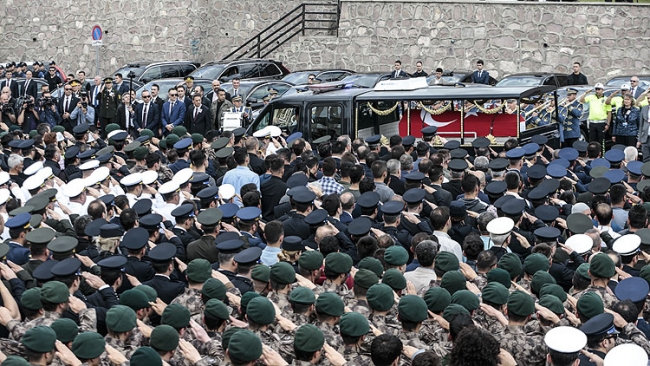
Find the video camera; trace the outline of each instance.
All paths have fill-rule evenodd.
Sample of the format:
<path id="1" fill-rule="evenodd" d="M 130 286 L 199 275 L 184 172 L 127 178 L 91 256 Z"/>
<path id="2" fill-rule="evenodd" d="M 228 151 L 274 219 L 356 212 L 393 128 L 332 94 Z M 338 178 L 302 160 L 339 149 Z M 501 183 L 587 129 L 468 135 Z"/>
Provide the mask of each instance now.
<path id="1" fill-rule="evenodd" d="M 39 100 L 40 105 L 43 107 L 50 107 L 56 103 L 52 97 L 41 97 Z"/>
<path id="2" fill-rule="evenodd" d="M 87 108 L 88 107 L 87 96 L 88 98 L 88 93 L 84 91 L 83 91 L 79 93 L 79 94 L 81 98 L 81 104 L 83 108 Z"/>

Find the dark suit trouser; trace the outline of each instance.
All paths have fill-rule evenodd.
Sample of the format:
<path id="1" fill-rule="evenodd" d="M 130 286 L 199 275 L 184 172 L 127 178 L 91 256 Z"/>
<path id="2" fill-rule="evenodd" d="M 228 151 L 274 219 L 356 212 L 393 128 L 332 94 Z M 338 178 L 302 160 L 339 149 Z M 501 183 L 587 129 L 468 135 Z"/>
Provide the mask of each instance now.
<path id="1" fill-rule="evenodd" d="M 644 163 L 650 161 L 650 136 L 646 142 L 641 144 L 641 150 L 643 157 L 643 161 Z"/>
<path id="2" fill-rule="evenodd" d="M 602 145 L 603 151 L 605 147 L 604 143 L 605 137 L 605 128 L 606 124 L 605 122 L 599 123 L 594 123 L 590 121 L 588 129 L 589 139 L 590 142 L 598 142 Z"/>
<path id="3" fill-rule="evenodd" d="M 105 130 L 107 125 L 113 122 L 113 118 L 99 117 L 100 127 L 100 134 L 103 136 L 105 136 Z"/>

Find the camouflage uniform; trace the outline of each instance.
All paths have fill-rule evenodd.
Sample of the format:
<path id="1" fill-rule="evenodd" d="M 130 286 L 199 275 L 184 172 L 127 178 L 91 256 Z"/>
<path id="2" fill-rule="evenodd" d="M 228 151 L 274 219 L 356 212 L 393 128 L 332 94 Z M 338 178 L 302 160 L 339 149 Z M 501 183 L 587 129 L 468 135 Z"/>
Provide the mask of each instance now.
<path id="1" fill-rule="evenodd" d="M 473 316 L 473 320 L 480 325 L 480 326 L 494 335 L 499 334 L 503 332 L 506 327 L 497 320 L 497 319 L 492 317 L 488 315 L 481 309 L 477 309 Z"/>
<path id="2" fill-rule="evenodd" d="M 531 280 L 526 279 L 522 278 L 518 283 L 518 285 L 519 285 L 525 289 L 526 291 L 531 292 L 530 289 Z"/>
<path id="3" fill-rule="evenodd" d="M 382 315 L 373 314 L 368 317 L 369 323 L 379 329 L 382 333 L 391 335 L 398 336 L 401 331 L 401 325 L 395 316 L 394 317 L 387 315 L 386 316 Z"/>
<path id="4" fill-rule="evenodd" d="M 9 356 L 14 355 L 22 357 L 26 357 L 26 351 L 25 347 L 21 343 L 17 341 L 4 338 L 0 338 L 0 348 L 5 355 Z"/>
<path id="5" fill-rule="evenodd" d="M 501 347 L 512 354 L 518 364 L 530 366 L 544 366 L 546 362 L 546 357 L 547 351 L 543 339 L 544 335 L 540 333 L 526 333 L 524 327 L 516 326 L 507 326 L 501 334 L 495 334 L 495 336 L 500 343 Z"/>
<path id="6" fill-rule="evenodd" d="M 268 346 L 275 350 L 277 350 L 282 357 L 289 363 L 296 357 L 293 353 L 293 335 L 285 335 L 281 337 L 276 333 L 272 327 L 267 328 L 269 329 L 263 331 L 259 330 L 255 330 L 253 331 L 260 339 L 263 344 Z"/>
<path id="7" fill-rule="evenodd" d="M 430 283 L 422 288 L 417 292 L 418 296 L 423 297 L 427 291 L 431 288 L 436 287 L 440 287 L 440 284 L 441 280 L 437 279 L 435 280 L 431 280 Z"/>
<path id="8" fill-rule="evenodd" d="M 184 292 L 176 297 L 170 304 L 181 304 L 189 310 L 191 315 L 203 314 L 202 313 L 204 309 L 204 304 L 201 297 L 201 290 L 192 288 L 186 288 Z"/>
<path id="9" fill-rule="evenodd" d="M 273 291 L 268 293 L 267 298 L 269 300 L 279 308 L 282 316 L 286 317 L 290 317 L 293 312 L 293 310 L 289 301 L 289 295 L 284 293 L 280 293 Z"/>
<path id="10" fill-rule="evenodd" d="M 365 317 L 367 318 L 371 315 L 371 311 L 367 302 L 365 299 L 350 299 L 346 304 L 352 311 L 353 312 L 357 312 L 361 314 Z"/>
<path id="11" fill-rule="evenodd" d="M 132 355 L 138 347 L 129 344 L 117 338 L 113 338 L 111 335 L 107 335 L 104 337 L 106 344 L 111 346 L 118 351 L 128 359 L 130 359 Z M 101 356 L 102 361 L 110 362 L 106 353 Z"/>
<path id="12" fill-rule="evenodd" d="M 420 338 L 425 342 L 429 344 L 438 343 L 444 344 L 444 343 L 448 342 L 448 338 L 449 334 L 448 331 L 442 328 L 439 323 L 431 319 L 428 319 L 423 322 L 419 330 L 421 334 Z"/>
<path id="13" fill-rule="evenodd" d="M 483 288 L 487 285 L 488 282 L 487 279 L 487 275 L 483 273 L 481 273 L 477 275 L 477 277 L 472 281 L 482 292 Z"/>
<path id="14" fill-rule="evenodd" d="M 337 285 L 329 280 L 326 279 L 323 283 L 322 288 L 327 292 L 333 292 L 337 293 L 340 297 L 345 298 L 350 292 L 350 291 L 346 284 L 338 285 Z"/>
<path id="15" fill-rule="evenodd" d="M 173 178 L 174 174 L 171 169 L 166 166 L 161 165 L 158 171 L 158 179 L 163 182 L 169 182 Z"/>
<path id="16" fill-rule="evenodd" d="M 432 351 L 442 359 L 444 357 L 451 351 L 451 347 L 446 342 L 445 344 L 439 343 L 433 343 L 429 346 L 421 339 L 418 332 L 409 332 L 402 330 L 398 336 L 404 345 L 412 346 L 418 349 L 424 349 Z M 405 357 L 400 358 L 400 366 L 408 366 L 411 364 L 411 360 Z"/>
<path id="17" fill-rule="evenodd" d="M 43 316 L 37 318 L 27 322 L 21 322 L 14 320 L 9 321 L 6 327 L 9 330 L 11 339 L 20 340 L 26 331 L 37 326 L 45 326 L 49 327 L 53 322 L 62 317 L 60 314 L 56 312 L 44 311 Z"/>
<path id="18" fill-rule="evenodd" d="M 322 331 L 326 342 L 335 349 L 340 348 L 343 344 L 343 343 L 338 331 L 338 326 L 332 326 L 324 322 L 317 321 L 313 324 Z"/>
<path id="19" fill-rule="evenodd" d="M 644 349 L 646 353 L 650 354 L 650 343 L 642 331 L 637 328 L 634 323 L 628 323 L 622 330 L 619 335 L 616 341 L 617 345 L 625 343 L 632 343 L 636 344 Z"/>
<path id="20" fill-rule="evenodd" d="M 220 362 L 224 359 L 225 353 L 221 345 L 222 341 L 222 337 L 221 333 L 215 332 L 207 332 L 210 338 L 210 341 L 203 343 L 197 340 L 194 341 L 193 344 L 197 350 L 201 355 L 207 356 Z"/>
<path id="21" fill-rule="evenodd" d="M 584 293 L 589 292 L 595 292 L 602 298 L 605 308 L 610 309 L 618 301 L 616 297 L 608 291 L 608 288 L 596 287 L 591 285 L 586 289 L 573 295 L 576 299 L 576 300 L 580 298 Z"/>
<path id="22" fill-rule="evenodd" d="M 338 349 L 338 352 L 342 354 L 346 361 L 352 365 L 371 365 L 372 361 L 369 352 L 364 351 L 356 345 L 344 345 Z"/>

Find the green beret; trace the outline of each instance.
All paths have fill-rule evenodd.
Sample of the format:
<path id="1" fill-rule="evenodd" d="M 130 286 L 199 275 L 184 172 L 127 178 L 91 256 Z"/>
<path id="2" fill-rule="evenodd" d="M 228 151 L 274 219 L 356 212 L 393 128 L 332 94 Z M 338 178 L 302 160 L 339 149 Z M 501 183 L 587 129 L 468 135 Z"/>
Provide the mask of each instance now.
<path id="1" fill-rule="evenodd" d="M 23 358 L 18 356 L 9 356 L 2 362 L 2 366 L 30 366 L 30 363 Z"/>
<path id="2" fill-rule="evenodd" d="M 275 309 L 271 301 L 264 297 L 259 296 L 253 299 L 249 302 L 246 308 L 246 313 L 249 320 L 261 325 L 267 325 L 272 324 L 275 320 L 276 312 L 275 314 Z"/>
<path id="3" fill-rule="evenodd" d="M 610 278 L 616 274 L 615 265 L 612 259 L 607 254 L 603 253 L 598 253 L 592 257 L 590 261 L 590 266 L 589 270 L 591 274 L 595 277 L 600 278 Z"/>
<path id="4" fill-rule="evenodd" d="M 420 297 L 416 295 L 406 295 L 401 297 L 398 305 L 398 313 L 401 320 L 404 320 L 417 323 L 424 321 L 428 318 L 428 308 L 426 302 Z"/>
<path id="5" fill-rule="evenodd" d="M 151 130 L 146 128 L 141 130 L 140 129 L 139 136 L 145 136 L 154 137 L 154 132 Z"/>
<path id="6" fill-rule="evenodd" d="M 331 316 L 338 317 L 343 315 L 345 306 L 339 295 L 333 292 L 324 292 L 317 298 L 315 306 L 317 311 Z"/>
<path id="7" fill-rule="evenodd" d="M 209 278 L 209 279 L 205 281 L 203 285 L 201 290 L 202 294 L 208 298 L 212 299 L 212 298 L 224 301 L 226 296 L 227 291 L 225 286 L 222 282 L 218 280 L 213 278 Z"/>
<path id="8" fill-rule="evenodd" d="M 289 301 L 295 303 L 307 305 L 315 304 L 316 300 L 315 295 L 312 290 L 306 287 L 299 286 L 292 290 L 289 296 Z"/>
<path id="9" fill-rule="evenodd" d="M 230 357 L 245 362 L 250 362 L 258 360 L 261 356 L 263 350 L 261 341 L 256 334 L 248 330 L 241 330 L 231 335 L 227 350 Z"/>
<path id="10" fill-rule="evenodd" d="M 497 282 L 503 285 L 504 287 L 509 288 L 511 287 L 511 277 L 509 272 L 501 268 L 494 268 L 487 273 L 487 282 L 489 283 L 493 282 Z"/>
<path id="11" fill-rule="evenodd" d="M 324 344 L 324 335 L 320 329 L 315 326 L 311 324 L 306 324 L 299 327 L 296 331 L 294 337 L 294 348 L 303 352 L 315 352 L 321 350 Z"/>
<path id="12" fill-rule="evenodd" d="M 117 305 L 112 307 L 107 311 L 105 320 L 107 328 L 111 331 L 121 333 L 130 331 L 137 326 L 137 316 L 134 310 L 127 306 L 121 305 Z"/>
<path id="13" fill-rule="evenodd" d="M 149 152 L 149 149 L 146 147 L 140 146 L 135 149 L 133 153 L 133 157 L 137 160 L 144 160 Z"/>
<path id="14" fill-rule="evenodd" d="M 511 293 L 508 300 L 507 305 L 508 313 L 510 313 L 524 317 L 533 314 L 535 311 L 535 303 L 532 297 L 528 294 L 522 291 L 518 290 Z"/>
<path id="15" fill-rule="evenodd" d="M 120 304 L 129 307 L 135 311 L 145 308 L 150 308 L 149 300 L 144 292 L 140 291 L 135 288 L 124 291 L 119 297 Z"/>
<path id="16" fill-rule="evenodd" d="M 120 128 L 119 124 L 115 123 L 110 123 L 105 127 L 105 131 L 107 135 L 116 130 L 119 130 Z"/>
<path id="17" fill-rule="evenodd" d="M 294 283 L 295 281 L 295 276 L 296 272 L 292 265 L 287 262 L 281 261 L 271 266 L 270 271 L 270 280 L 278 284 L 284 285 Z"/>
<path id="18" fill-rule="evenodd" d="M 88 360 L 98 358 L 105 350 L 106 342 L 100 334 L 95 332 L 86 332 L 84 333 L 80 333 L 74 340 L 72 344 L 72 350 L 75 355 L 78 358 L 82 360 Z"/>
<path id="19" fill-rule="evenodd" d="M 21 339 L 21 343 L 30 350 L 36 353 L 46 353 L 55 349 L 55 342 L 57 339 L 56 333 L 52 328 L 44 326 L 37 326 L 27 330 Z"/>
<path id="20" fill-rule="evenodd" d="M 248 305 L 251 300 L 258 297 L 262 297 L 259 294 L 253 291 L 250 291 L 243 294 L 240 301 L 240 307 L 243 313 L 245 314 Z"/>
<path id="21" fill-rule="evenodd" d="M 457 271 L 452 271 L 444 274 L 441 279 L 440 286 L 448 291 L 452 296 L 457 291 L 466 289 L 466 278 L 461 272 Z"/>
<path id="22" fill-rule="evenodd" d="M 251 273 L 251 277 L 254 281 L 255 280 L 268 283 L 270 280 L 270 267 L 262 264 L 258 265 L 257 265 L 252 269 Z"/>
<path id="23" fill-rule="evenodd" d="M 395 294 L 392 288 L 386 284 L 380 283 L 370 287 L 367 292 L 366 299 L 370 308 L 379 311 L 387 311 L 391 309 L 394 304 Z"/>
<path id="24" fill-rule="evenodd" d="M 182 126 L 178 125 L 180 126 L 176 126 L 172 129 L 171 133 L 177 135 L 178 137 L 182 137 L 186 135 L 187 133 L 187 129 L 183 126 Z"/>
<path id="25" fill-rule="evenodd" d="M 409 256 L 408 251 L 400 245 L 395 245 L 388 247 L 385 251 L 384 256 L 384 260 L 386 264 L 394 266 L 400 266 L 404 265 L 408 262 Z"/>
<path id="26" fill-rule="evenodd" d="M 535 295 L 538 295 L 542 287 L 546 284 L 556 284 L 555 278 L 549 273 L 545 271 L 537 271 L 534 275 L 530 285 L 531 292 Z"/>
<path id="27" fill-rule="evenodd" d="M 640 271 L 640 277 L 650 284 L 650 264 L 643 266 Z M 587 265 L 588 267 L 588 264 Z"/>
<path id="28" fill-rule="evenodd" d="M 41 288 L 37 287 L 33 287 L 33 288 L 26 290 L 22 295 L 20 299 L 21 304 L 27 309 L 32 310 L 39 310 L 43 308 L 41 300 Z"/>
<path id="29" fill-rule="evenodd" d="M 589 280 L 591 280 L 591 277 L 589 276 L 590 264 L 588 263 L 583 263 L 577 268 L 576 273 L 579 275 L 583 278 Z"/>
<path id="30" fill-rule="evenodd" d="M 439 252 L 435 259 L 435 263 L 434 267 L 439 270 L 446 273 L 446 272 L 455 271 L 459 269 L 459 261 L 455 254 L 445 251 L 441 251 L 443 252 Z"/>
<path id="31" fill-rule="evenodd" d="M 447 322 L 451 322 L 454 318 L 455 316 L 463 314 L 470 315 L 466 308 L 461 305 L 457 304 L 449 304 L 451 305 L 447 306 L 443 312 L 443 317 Z"/>
<path id="32" fill-rule="evenodd" d="M 240 331 L 244 329 L 243 328 L 235 327 L 231 327 L 224 331 L 223 333 L 221 339 L 222 337 L 222 343 L 221 341 L 222 349 L 224 350 L 228 349 L 230 339 L 235 333 Z"/>
<path id="33" fill-rule="evenodd" d="M 357 273 L 355 274 L 354 278 L 354 282 L 355 286 L 358 286 L 362 288 L 367 289 L 373 285 L 379 282 L 377 275 L 373 272 L 369 270 L 365 269 L 359 269 Z"/>
<path id="34" fill-rule="evenodd" d="M 480 307 L 480 303 L 479 299 L 477 295 L 468 290 L 459 290 L 454 293 L 451 297 L 451 304 L 459 304 L 466 308 L 470 313 Z"/>
<path id="35" fill-rule="evenodd" d="M 167 141 L 164 137 L 163 139 L 160 139 L 158 143 L 159 148 L 164 150 L 167 149 Z"/>
<path id="36" fill-rule="evenodd" d="M 336 252 L 328 254 L 325 260 L 325 271 L 334 272 L 332 273 L 341 274 L 350 272 L 353 262 L 350 256 L 344 253 Z"/>
<path id="37" fill-rule="evenodd" d="M 203 135 L 202 135 L 198 133 L 193 133 L 191 136 L 194 144 L 202 143 L 204 139 Z"/>
<path id="38" fill-rule="evenodd" d="M 130 366 L 162 366 L 162 360 L 159 354 L 155 350 L 150 347 L 139 347 L 132 355 L 130 359 Z"/>
<path id="39" fill-rule="evenodd" d="M 79 333 L 79 326 L 72 320 L 68 318 L 59 318 L 50 325 L 50 326 L 55 332 L 58 340 L 64 343 L 72 342 Z"/>
<path id="40" fill-rule="evenodd" d="M 179 335 L 178 331 L 171 326 L 163 324 L 158 326 L 154 328 L 151 334 L 150 340 L 150 344 L 154 349 L 166 352 L 174 350 L 178 347 L 179 341 Z"/>
<path id="41" fill-rule="evenodd" d="M 497 267 L 506 270 L 510 274 L 511 280 L 513 280 L 520 276 L 522 272 L 522 264 L 520 259 L 518 255 L 514 253 L 505 253 L 498 262 Z"/>
<path id="42" fill-rule="evenodd" d="M 174 144 L 180 141 L 180 137 L 177 135 L 173 133 L 171 133 L 165 138 L 166 142 L 166 145 L 170 148 L 174 146 Z"/>
<path id="43" fill-rule="evenodd" d="M 339 328 L 341 336 L 359 337 L 368 333 L 370 329 L 367 318 L 360 313 L 354 312 L 350 312 L 342 315 L 339 322 Z"/>
<path id="44" fill-rule="evenodd" d="M 560 286 L 556 284 L 548 283 L 543 285 L 539 291 L 539 297 L 546 295 L 552 295 L 558 298 L 563 304 L 567 299 L 567 294 L 561 286 Z"/>
<path id="45" fill-rule="evenodd" d="M 377 275 L 378 278 L 381 278 L 383 274 L 384 270 L 384 268 L 381 262 L 377 259 L 373 257 L 365 257 L 358 263 L 358 267 L 361 271 L 361 269 L 365 269 L 369 270 L 373 272 Z"/>
<path id="46" fill-rule="evenodd" d="M 168 305 L 164 310 L 161 319 L 161 324 L 166 324 L 178 329 L 186 327 L 189 325 L 191 315 L 189 310 L 184 306 L 177 303 Z"/>
<path id="47" fill-rule="evenodd" d="M 319 269 L 322 267 L 324 258 L 322 254 L 318 251 L 305 251 L 301 253 L 301 254 L 298 260 L 298 265 L 302 268 L 311 271 Z"/>
<path id="48" fill-rule="evenodd" d="M 64 303 L 68 301 L 70 296 L 69 290 L 67 286 L 63 283 L 58 281 L 49 281 L 42 286 L 41 291 L 41 300 L 56 304 Z"/>
<path id="49" fill-rule="evenodd" d="M 57 125 L 52 127 L 51 131 L 56 133 L 57 132 L 61 132 L 61 133 L 65 132 L 65 128 L 64 127 L 60 125 Z M 108 131 L 108 126 L 110 126 L 110 124 L 106 127 L 107 131 L 105 132 L 109 133 L 111 131 Z M 118 128 L 119 130 L 119 126 L 118 124 Z"/>
<path id="50" fill-rule="evenodd" d="M 557 315 L 561 315 L 565 313 L 565 309 L 561 301 L 556 296 L 548 294 L 540 297 L 538 304 L 548 309 Z"/>
<path id="51" fill-rule="evenodd" d="M 502 284 L 498 282 L 490 282 L 483 288 L 482 292 L 482 296 L 483 300 L 491 303 L 497 305 L 502 305 L 507 303 L 510 295 L 509 290 Z"/>
<path id="52" fill-rule="evenodd" d="M 394 268 L 387 270 L 384 274 L 382 278 L 382 282 L 388 285 L 396 291 L 400 291 L 406 288 L 407 283 L 406 279 L 402 273 L 398 270 Z"/>
<path id="53" fill-rule="evenodd" d="M 142 292 L 146 295 L 149 302 L 154 302 L 156 301 L 158 296 L 156 290 L 151 287 L 152 286 L 144 285 L 140 285 L 133 288 L 135 289 Z"/>
<path id="54" fill-rule="evenodd" d="M 186 272 L 188 279 L 196 283 L 204 283 L 207 279 L 211 278 L 212 272 L 212 268 L 210 263 L 207 259 L 197 258 L 188 263 L 187 267 Z"/>
<path id="55" fill-rule="evenodd" d="M 37 134 L 38 136 L 38 131 L 36 130 L 31 130 L 29 133 L 29 137 L 32 138 L 34 138 Z"/>
<path id="56" fill-rule="evenodd" d="M 451 302 L 451 296 L 449 292 L 445 289 L 441 287 L 433 287 L 428 289 L 423 298 L 427 305 L 428 309 L 434 313 L 438 313 L 444 310 Z"/>
<path id="57" fill-rule="evenodd" d="M 204 314 L 210 315 L 211 317 L 224 320 L 229 320 L 230 316 L 230 313 L 226 305 L 222 301 L 215 299 L 210 299 L 205 303 L 205 307 Z"/>
<path id="58" fill-rule="evenodd" d="M 530 275 L 534 275 L 538 271 L 548 271 L 550 264 L 549 259 L 541 253 L 535 253 L 528 255 L 524 261 L 523 268 L 524 272 Z"/>
<path id="59" fill-rule="evenodd" d="M 585 318 L 590 319 L 597 315 L 604 313 L 604 304 L 602 298 L 595 292 L 590 291 L 583 293 L 579 298 L 577 302 L 577 309 L 580 314 Z"/>

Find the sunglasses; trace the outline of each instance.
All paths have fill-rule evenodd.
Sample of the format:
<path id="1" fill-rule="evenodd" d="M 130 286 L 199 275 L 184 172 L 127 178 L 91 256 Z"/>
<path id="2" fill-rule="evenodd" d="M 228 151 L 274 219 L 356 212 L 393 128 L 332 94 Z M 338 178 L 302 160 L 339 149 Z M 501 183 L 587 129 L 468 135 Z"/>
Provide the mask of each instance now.
<path id="1" fill-rule="evenodd" d="M 151 96 L 144 96 L 141 98 L 151 98 Z"/>
<path id="2" fill-rule="evenodd" d="M 174 97 L 178 95 L 179 94 L 169 94 L 170 97 Z"/>
<path id="3" fill-rule="evenodd" d="M 69 88 L 64 88 L 65 91 L 70 91 L 73 89 Z"/>
<path id="4" fill-rule="evenodd" d="M 307 79 L 311 80 L 315 80 L 315 78 L 311 77 Z"/>

